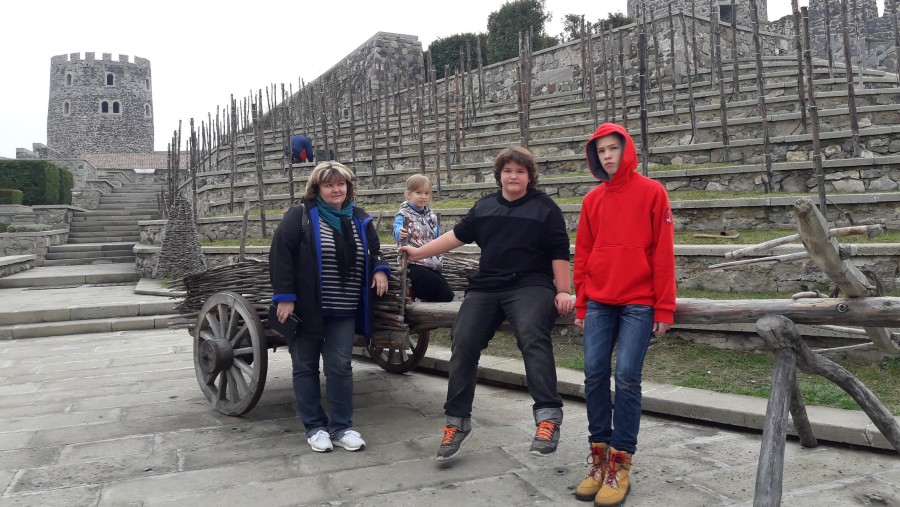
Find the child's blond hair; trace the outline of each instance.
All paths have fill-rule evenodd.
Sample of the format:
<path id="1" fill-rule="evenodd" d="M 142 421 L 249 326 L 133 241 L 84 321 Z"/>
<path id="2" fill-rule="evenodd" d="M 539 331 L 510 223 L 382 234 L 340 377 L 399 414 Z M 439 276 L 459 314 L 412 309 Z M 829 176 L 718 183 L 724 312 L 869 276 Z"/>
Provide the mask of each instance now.
<path id="1" fill-rule="evenodd" d="M 431 181 L 427 175 L 421 174 L 414 174 L 407 179 L 405 193 L 408 194 L 413 191 L 418 189 L 425 188 L 426 186 L 430 189 L 432 185 Z"/>

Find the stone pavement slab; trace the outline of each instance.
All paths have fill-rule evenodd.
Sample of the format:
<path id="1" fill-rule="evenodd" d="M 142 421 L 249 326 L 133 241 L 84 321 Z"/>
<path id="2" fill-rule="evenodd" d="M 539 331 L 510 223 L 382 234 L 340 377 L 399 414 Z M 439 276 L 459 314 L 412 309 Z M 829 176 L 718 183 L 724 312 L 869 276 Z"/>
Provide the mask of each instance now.
<path id="1" fill-rule="evenodd" d="M 534 427 L 530 398 L 525 390 L 480 384 L 475 393 L 473 438 L 454 461 L 434 461 L 443 423 L 442 404 L 446 391 L 446 377 L 419 371 L 404 375 L 391 375 L 364 359 L 354 360 L 355 399 L 354 424 L 369 444 L 362 452 L 312 453 L 293 410 L 289 354 L 283 349 L 271 353 L 266 387 L 258 406 L 241 418 L 228 417 L 212 410 L 195 383 L 189 335 L 183 329 L 115 332 L 0 342 L 0 499 L 0 506 L 91 505 L 218 505 L 251 502 L 267 505 L 395 506 L 522 505 L 588 505 L 573 498 L 574 487 L 586 472 L 586 420 L 584 403 L 567 398 L 560 450 L 551 456 L 537 457 L 527 453 Z M 634 488 L 625 505 L 700 506 L 751 506 L 760 439 L 760 432 L 649 414 L 643 416 L 639 452 L 635 455 Z M 784 505 L 900 505 L 900 460 L 895 453 L 824 443 L 815 449 L 804 449 L 792 437 L 786 447 Z M 515 366 L 509 374 L 521 376 Z"/>

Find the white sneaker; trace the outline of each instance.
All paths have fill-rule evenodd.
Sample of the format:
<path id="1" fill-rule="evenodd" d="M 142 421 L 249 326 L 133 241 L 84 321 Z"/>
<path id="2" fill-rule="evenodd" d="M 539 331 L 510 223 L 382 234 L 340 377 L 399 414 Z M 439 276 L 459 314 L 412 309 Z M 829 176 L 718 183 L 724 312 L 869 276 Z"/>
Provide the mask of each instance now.
<path id="1" fill-rule="evenodd" d="M 307 439 L 309 444 L 313 451 L 318 452 L 329 452 L 333 450 L 333 446 L 332 441 L 328 432 L 324 430 L 319 430 L 311 437 Z"/>
<path id="2" fill-rule="evenodd" d="M 341 447 L 349 451 L 356 451 L 365 448 L 365 443 L 360 434 L 353 430 L 348 430 L 338 439 L 333 442 L 335 446 Z"/>

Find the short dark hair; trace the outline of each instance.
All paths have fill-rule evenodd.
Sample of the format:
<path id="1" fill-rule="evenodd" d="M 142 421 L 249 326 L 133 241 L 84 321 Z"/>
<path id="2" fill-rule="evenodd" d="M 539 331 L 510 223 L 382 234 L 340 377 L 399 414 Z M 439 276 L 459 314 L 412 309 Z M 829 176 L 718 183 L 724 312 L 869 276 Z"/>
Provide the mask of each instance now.
<path id="1" fill-rule="evenodd" d="M 493 173 L 498 186 L 501 187 L 501 173 L 505 165 L 510 162 L 516 162 L 526 168 L 529 176 L 528 191 L 536 187 L 539 179 L 533 155 L 525 148 L 515 146 L 502 150 L 496 157 L 494 163 L 494 168 Z"/>

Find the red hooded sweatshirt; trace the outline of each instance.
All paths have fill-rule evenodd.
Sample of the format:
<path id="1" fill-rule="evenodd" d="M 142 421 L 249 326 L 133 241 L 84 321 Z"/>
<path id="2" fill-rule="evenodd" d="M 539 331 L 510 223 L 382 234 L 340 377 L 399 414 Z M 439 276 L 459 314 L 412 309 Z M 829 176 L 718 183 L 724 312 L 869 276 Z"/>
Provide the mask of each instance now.
<path id="1" fill-rule="evenodd" d="M 654 322 L 674 323 L 676 292 L 674 256 L 674 225 L 667 193 L 661 184 L 636 172 L 638 160 L 635 144 L 625 129 L 613 123 L 603 123 L 592 135 L 586 146 L 587 163 L 593 175 L 602 182 L 584 197 L 577 230 L 574 265 L 574 279 L 576 294 L 576 318 L 585 318 L 588 300 L 619 306 L 635 304 L 652 306 L 654 310 Z M 618 133 L 624 140 L 619 168 L 611 178 L 599 159 L 595 146 L 597 138 Z"/>

